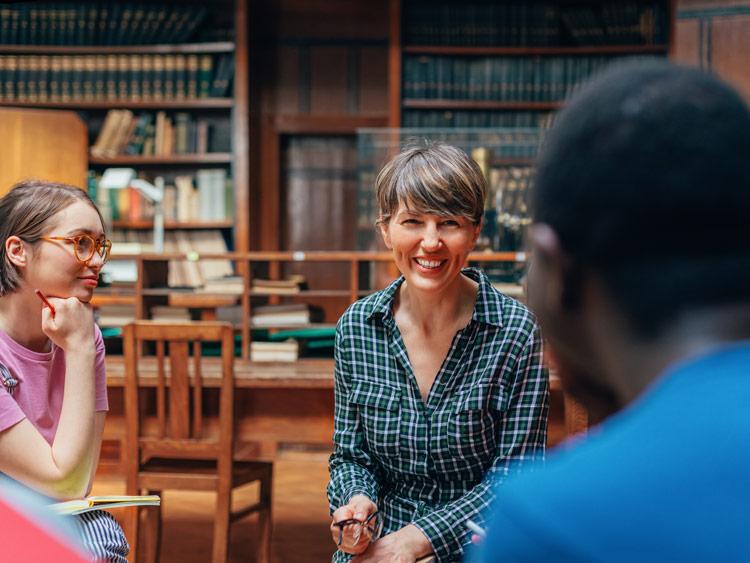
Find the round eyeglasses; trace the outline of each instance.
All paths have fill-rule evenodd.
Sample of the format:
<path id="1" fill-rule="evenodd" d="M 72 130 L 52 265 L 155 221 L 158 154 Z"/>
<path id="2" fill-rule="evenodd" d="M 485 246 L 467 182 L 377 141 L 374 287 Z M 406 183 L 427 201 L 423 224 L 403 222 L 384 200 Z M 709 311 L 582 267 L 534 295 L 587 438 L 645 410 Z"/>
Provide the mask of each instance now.
<path id="1" fill-rule="evenodd" d="M 51 236 L 41 237 L 42 240 L 53 241 L 62 241 L 66 243 L 74 245 L 74 254 L 78 261 L 82 263 L 88 263 L 96 252 L 101 258 L 104 264 L 108 261 L 112 245 L 112 242 L 108 239 L 95 240 L 92 236 L 84 234 L 70 237 L 56 236 Z"/>
<path id="2" fill-rule="evenodd" d="M 339 528 L 339 532 L 337 545 L 341 546 L 344 540 L 345 532 L 351 533 L 352 542 L 350 547 L 357 545 L 363 535 L 371 542 L 376 540 L 380 537 L 383 527 L 383 520 L 382 515 L 378 510 L 366 518 L 364 521 L 352 518 L 340 521 L 333 524 L 334 526 Z"/>

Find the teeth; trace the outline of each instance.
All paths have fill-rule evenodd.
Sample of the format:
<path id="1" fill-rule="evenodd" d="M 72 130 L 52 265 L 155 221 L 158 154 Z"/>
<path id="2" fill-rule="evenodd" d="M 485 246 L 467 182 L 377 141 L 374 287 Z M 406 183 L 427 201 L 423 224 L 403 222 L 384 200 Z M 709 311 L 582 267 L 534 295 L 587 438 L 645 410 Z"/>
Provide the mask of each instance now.
<path id="1" fill-rule="evenodd" d="M 442 261 L 429 261 L 420 259 L 416 259 L 417 263 L 421 266 L 427 268 L 436 268 L 440 266 L 441 262 Z"/>

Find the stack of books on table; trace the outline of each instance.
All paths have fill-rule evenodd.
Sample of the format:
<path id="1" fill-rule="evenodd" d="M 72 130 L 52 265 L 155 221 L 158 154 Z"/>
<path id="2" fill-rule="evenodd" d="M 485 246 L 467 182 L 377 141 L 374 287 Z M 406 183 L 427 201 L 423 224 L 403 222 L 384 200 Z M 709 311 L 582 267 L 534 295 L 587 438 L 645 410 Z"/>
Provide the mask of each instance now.
<path id="1" fill-rule="evenodd" d="M 96 316 L 97 324 L 101 327 L 121 327 L 135 320 L 136 311 L 135 310 L 135 305 L 119 304 L 109 304 L 100 306 L 96 312 Z"/>
<path id="2" fill-rule="evenodd" d="M 225 276 L 225 277 L 213 279 L 207 279 L 202 288 L 197 289 L 199 292 L 206 293 L 223 294 L 240 295 L 244 293 L 244 279 L 240 276 Z"/>
<path id="3" fill-rule="evenodd" d="M 253 328 L 266 328 L 306 326 L 314 322 L 319 322 L 323 320 L 323 311 L 317 307 L 302 303 L 296 304 L 288 304 L 253 306 L 251 310 L 250 326 Z"/>
<path id="4" fill-rule="evenodd" d="M 251 293 L 257 295 L 291 295 L 298 294 L 306 285 L 306 280 L 303 275 L 295 274 L 285 279 L 279 280 L 273 280 L 257 278 L 252 278 Z"/>
<path id="5" fill-rule="evenodd" d="M 190 310 L 184 307 L 164 306 L 153 306 L 151 309 L 151 320 L 163 322 L 186 322 L 191 321 L 191 316 L 189 311 Z"/>
<path id="6" fill-rule="evenodd" d="M 296 361 L 299 357 L 299 343 L 293 339 L 277 342 L 263 342 L 255 341 L 251 342 L 250 351 L 250 360 L 256 362 L 291 362 Z"/>

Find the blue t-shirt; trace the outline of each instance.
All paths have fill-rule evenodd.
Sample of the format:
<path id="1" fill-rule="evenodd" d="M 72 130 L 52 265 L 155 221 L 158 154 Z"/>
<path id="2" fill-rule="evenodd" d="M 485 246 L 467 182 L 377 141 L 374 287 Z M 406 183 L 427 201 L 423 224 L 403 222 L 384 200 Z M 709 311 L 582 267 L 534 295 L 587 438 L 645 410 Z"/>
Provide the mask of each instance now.
<path id="1" fill-rule="evenodd" d="M 750 561 L 750 368 L 750 342 L 742 342 L 671 368 L 627 409 L 609 420 L 580 446 L 551 457 L 543 469 L 508 482 L 498 491 L 487 539 L 476 559 L 483 562 L 644 561 Z"/>

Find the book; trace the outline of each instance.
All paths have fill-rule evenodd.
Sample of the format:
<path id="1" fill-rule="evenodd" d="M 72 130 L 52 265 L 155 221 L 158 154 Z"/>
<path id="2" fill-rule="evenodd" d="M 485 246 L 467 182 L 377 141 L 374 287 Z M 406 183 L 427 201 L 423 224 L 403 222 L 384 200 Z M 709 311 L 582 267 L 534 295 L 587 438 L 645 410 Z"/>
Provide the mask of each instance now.
<path id="1" fill-rule="evenodd" d="M 65 515 L 74 515 L 96 510 L 116 508 L 132 506 L 160 506 L 160 497 L 157 495 L 136 495 L 134 496 L 95 496 L 51 504 L 50 508 L 58 514 Z"/>
<path id="2" fill-rule="evenodd" d="M 250 357 L 251 361 L 256 362 L 261 362 L 265 361 L 272 362 L 293 362 L 297 360 L 299 356 L 299 343 L 295 340 L 288 340 L 283 342 L 259 342 L 255 341 L 251 342 Z"/>

